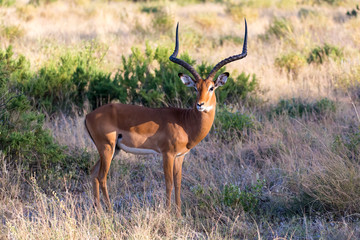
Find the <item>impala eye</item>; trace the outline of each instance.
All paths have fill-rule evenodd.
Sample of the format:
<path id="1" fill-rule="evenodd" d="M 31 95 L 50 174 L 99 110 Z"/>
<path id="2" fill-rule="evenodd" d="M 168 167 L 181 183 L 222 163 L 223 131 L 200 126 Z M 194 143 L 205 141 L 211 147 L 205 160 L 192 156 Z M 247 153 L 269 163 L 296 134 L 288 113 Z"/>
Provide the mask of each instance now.
<path id="1" fill-rule="evenodd" d="M 209 91 L 213 91 L 214 89 L 213 85 L 209 90 Z"/>

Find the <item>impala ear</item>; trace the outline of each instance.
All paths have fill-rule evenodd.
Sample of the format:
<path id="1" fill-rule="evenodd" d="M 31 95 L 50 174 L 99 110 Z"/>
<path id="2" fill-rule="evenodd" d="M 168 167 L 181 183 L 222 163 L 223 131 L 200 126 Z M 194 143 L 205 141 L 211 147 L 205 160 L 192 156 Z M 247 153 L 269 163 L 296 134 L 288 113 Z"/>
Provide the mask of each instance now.
<path id="1" fill-rule="evenodd" d="M 188 87 L 195 87 L 196 85 L 195 86 L 195 81 L 189 76 L 185 74 L 181 73 L 178 74 L 178 75 L 184 84 Z"/>
<path id="2" fill-rule="evenodd" d="M 229 73 L 227 72 L 220 74 L 216 80 L 215 83 L 215 88 L 222 86 L 226 83 L 228 76 L 229 78 Z"/>

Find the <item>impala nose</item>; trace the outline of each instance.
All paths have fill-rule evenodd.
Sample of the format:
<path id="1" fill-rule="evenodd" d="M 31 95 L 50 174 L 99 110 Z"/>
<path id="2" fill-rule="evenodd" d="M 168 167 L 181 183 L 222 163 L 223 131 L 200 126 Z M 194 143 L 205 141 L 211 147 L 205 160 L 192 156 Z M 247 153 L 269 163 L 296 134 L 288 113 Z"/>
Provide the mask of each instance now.
<path id="1" fill-rule="evenodd" d="M 197 107 L 202 107 L 204 104 L 204 102 L 200 103 L 197 103 Z"/>

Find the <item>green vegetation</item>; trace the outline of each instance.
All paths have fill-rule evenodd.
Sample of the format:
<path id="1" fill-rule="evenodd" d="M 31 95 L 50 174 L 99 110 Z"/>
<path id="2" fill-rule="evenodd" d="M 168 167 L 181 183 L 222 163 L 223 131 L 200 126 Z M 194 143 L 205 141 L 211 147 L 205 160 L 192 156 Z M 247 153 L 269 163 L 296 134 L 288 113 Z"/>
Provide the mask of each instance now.
<path id="1" fill-rule="evenodd" d="M 360 12 L 360 8 L 359 5 L 356 5 L 356 8 L 355 8 L 351 10 L 346 12 L 346 15 L 351 18 L 355 18 L 357 17 L 359 12 Z"/>
<path id="2" fill-rule="evenodd" d="M 30 0 L 29 3 L 30 4 L 37 6 L 48 4 L 56 2 L 58 0 Z"/>
<path id="3" fill-rule="evenodd" d="M 159 107 L 167 105 L 193 107 L 195 93 L 179 80 L 178 73 L 184 71 L 190 74 L 180 66 L 169 61 L 170 50 L 163 47 L 153 48 L 147 45 L 144 53 L 138 48 L 132 48 L 132 55 L 122 57 L 122 67 L 113 77 L 108 73 L 98 70 L 101 59 L 96 61 L 94 50 L 85 50 L 76 54 L 67 52 L 57 60 L 50 61 L 35 73 L 31 73 L 26 63 L 22 68 L 25 72 L 21 78 L 14 78 L 12 84 L 31 98 L 32 105 L 50 115 L 61 111 L 69 114 L 81 111 L 87 98 L 94 108 L 114 100 L 124 103 L 140 104 L 151 107 Z M 257 90 L 258 82 L 255 75 L 242 73 L 238 76 L 235 71 L 228 81 L 230 84 L 225 85 L 217 94 L 218 100 L 221 104 L 225 103 L 229 104 L 243 101 Z M 209 73 L 213 66 L 203 63 L 198 68 L 200 73 L 204 75 Z M 194 65 L 193 61 L 186 52 L 179 57 Z M 224 67 L 221 72 L 225 71 Z"/>
<path id="4" fill-rule="evenodd" d="M 228 208 L 232 211 L 237 211 L 241 210 L 247 213 L 252 213 L 254 214 L 259 213 L 260 202 L 264 196 L 265 180 L 257 180 L 257 182 L 248 186 L 242 189 L 238 186 L 234 184 L 225 184 L 220 192 L 210 187 L 207 188 L 197 185 L 191 188 L 192 191 L 196 197 L 196 200 L 202 210 L 206 211 L 210 208 L 221 208 L 225 209 Z"/>
<path id="5" fill-rule="evenodd" d="M 275 66 L 281 69 L 285 69 L 288 74 L 293 74 L 296 76 L 297 76 L 301 68 L 306 65 L 306 60 L 304 56 L 297 52 L 290 52 L 290 53 L 283 55 L 275 59 Z"/>
<path id="6" fill-rule="evenodd" d="M 15 25 L 7 25 L 1 24 L 0 27 L 0 36 L 6 38 L 4 39 L 9 39 L 7 40 L 12 41 L 16 39 L 20 38 L 24 36 L 25 31 L 21 26 Z"/>
<path id="7" fill-rule="evenodd" d="M 253 213 L 258 212 L 259 208 L 259 204 L 262 197 L 263 191 L 265 187 L 265 180 L 262 181 L 257 179 L 257 183 L 246 188 L 242 190 L 237 186 L 233 184 L 226 184 L 223 189 L 222 196 L 223 197 L 222 202 L 227 206 L 234 208 L 241 206 L 244 211 Z"/>
<path id="8" fill-rule="evenodd" d="M 0 0 L 0 6 L 4 6 L 8 7 L 13 5 L 16 1 L 17 0 Z"/>
<path id="9" fill-rule="evenodd" d="M 323 98 L 317 101 L 311 102 L 305 101 L 301 99 L 293 98 L 291 99 L 284 99 L 280 100 L 278 104 L 271 110 L 270 114 L 271 116 L 276 115 L 280 115 L 285 114 L 289 116 L 294 118 L 299 117 L 312 117 L 319 118 L 331 115 L 336 112 L 336 106 L 334 102 L 326 98 Z"/>
<path id="10" fill-rule="evenodd" d="M 221 108 L 216 112 L 216 117 L 214 123 L 214 128 L 215 133 L 226 140 L 231 141 L 233 141 L 236 136 L 240 136 L 242 131 L 246 129 L 253 129 L 255 126 L 254 119 L 248 115 L 237 112 L 234 113 L 229 111 L 225 108 Z"/>
<path id="11" fill-rule="evenodd" d="M 272 38 L 283 39 L 281 38 L 286 38 L 290 35 L 289 34 L 293 32 L 293 26 L 291 22 L 288 19 L 284 18 L 274 18 L 274 19 L 271 24 L 268 28 L 266 32 L 263 37 L 266 40 L 268 40 Z"/>
<path id="12" fill-rule="evenodd" d="M 152 23 L 153 27 L 156 32 L 161 32 L 163 33 L 168 32 L 173 29 L 174 23 L 174 16 L 170 13 L 168 9 L 162 8 L 161 8 L 157 11 L 153 12 L 153 16 Z"/>
<path id="13" fill-rule="evenodd" d="M 312 16 L 318 15 L 319 14 L 315 11 L 310 9 L 305 8 L 301 8 L 298 12 L 298 14 L 299 18 L 304 19 L 309 17 Z"/>
<path id="14" fill-rule="evenodd" d="M 343 58 L 343 54 L 342 50 L 337 47 L 336 46 L 325 43 L 323 46 L 318 46 L 312 49 L 309 54 L 307 58 L 307 62 L 309 63 L 322 64 L 329 59 L 337 60 L 341 60 Z"/>
<path id="15" fill-rule="evenodd" d="M 27 79 L 28 73 L 28 65 L 23 56 L 16 58 L 13 55 L 12 48 L 10 47 L 4 51 L 0 51 L 0 92 L 2 97 L 0 99 L 0 150 L 5 158 L 8 162 L 9 166 L 1 166 L 9 169 L 18 168 L 22 170 L 24 176 L 28 178 L 32 175 L 42 175 L 41 182 L 46 182 L 60 179 L 65 176 L 70 179 L 74 177 L 78 178 L 80 172 L 87 172 L 89 165 L 89 155 L 78 150 L 67 154 L 68 150 L 64 147 L 57 144 L 53 139 L 49 131 L 43 128 L 44 120 L 44 115 L 35 111 L 26 97 L 22 93 L 17 90 L 12 90 L 10 82 L 13 79 Z"/>

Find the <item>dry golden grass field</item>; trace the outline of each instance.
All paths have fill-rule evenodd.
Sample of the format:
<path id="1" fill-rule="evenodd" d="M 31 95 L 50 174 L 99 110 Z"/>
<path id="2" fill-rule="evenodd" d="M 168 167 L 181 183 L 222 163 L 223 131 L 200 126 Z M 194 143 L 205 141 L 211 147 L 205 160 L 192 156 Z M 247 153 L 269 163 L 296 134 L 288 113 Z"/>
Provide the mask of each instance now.
<path id="1" fill-rule="evenodd" d="M 360 2 L 353 0 L 210 0 L 160 1 L 47 0 L 0 0 L 0 239 L 360 239 Z M 113 212 L 95 212 L 89 170 L 97 160 L 98 154 L 84 127 L 84 115 L 98 106 L 111 101 L 154 106 L 191 106 L 193 91 L 178 87 L 177 71 L 182 70 L 167 60 L 174 48 L 175 28 L 179 21 L 180 56 L 205 69 L 230 56 L 241 52 L 244 33 L 244 17 L 248 24 L 248 56 L 244 59 L 229 64 L 225 67 L 234 79 L 218 90 L 218 102 L 214 125 L 207 137 L 186 156 L 183 167 L 182 200 L 182 218 L 176 218 L 174 206 L 170 214 L 165 207 L 165 185 L 161 156 L 137 156 L 121 152 L 112 162 L 108 178 L 108 186 Z"/>

